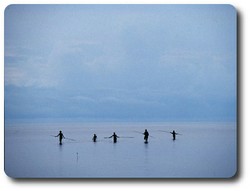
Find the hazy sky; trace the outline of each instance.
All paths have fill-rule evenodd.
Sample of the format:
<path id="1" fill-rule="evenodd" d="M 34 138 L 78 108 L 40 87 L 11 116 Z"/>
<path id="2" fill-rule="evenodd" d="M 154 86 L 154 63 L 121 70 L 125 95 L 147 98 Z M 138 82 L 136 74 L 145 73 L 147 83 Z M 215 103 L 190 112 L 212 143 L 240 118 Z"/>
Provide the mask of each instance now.
<path id="1" fill-rule="evenodd" d="M 5 119 L 22 118 L 26 119 L 45 118 L 64 118 L 92 120 L 153 121 L 236 121 L 236 44 L 236 11 L 231 5 L 11 5 L 5 9 Z"/>

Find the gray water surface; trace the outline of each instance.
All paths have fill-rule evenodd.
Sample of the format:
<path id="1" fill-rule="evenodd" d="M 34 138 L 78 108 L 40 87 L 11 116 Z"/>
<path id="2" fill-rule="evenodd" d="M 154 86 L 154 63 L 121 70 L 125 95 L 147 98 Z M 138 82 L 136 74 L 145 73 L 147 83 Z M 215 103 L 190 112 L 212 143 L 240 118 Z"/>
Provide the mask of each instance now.
<path id="1" fill-rule="evenodd" d="M 232 177 L 237 171 L 237 131 L 235 123 L 5 123 L 5 171 L 8 176 L 19 178 L 129 178 L 225 178 Z M 75 140 L 64 139 L 62 145 L 58 145 L 58 139 L 52 136 L 58 134 L 59 130 L 63 131 L 65 137 Z M 150 132 L 149 144 L 144 144 L 143 135 L 138 132 L 143 133 L 146 128 Z M 113 143 L 112 139 L 103 138 L 112 135 L 114 131 L 120 137 L 117 143 Z M 182 135 L 177 135 L 177 139 L 173 142 L 171 134 L 163 131 L 171 131 L 174 130 Z M 98 138 L 96 143 L 92 142 L 92 137 L 95 132 Z"/>

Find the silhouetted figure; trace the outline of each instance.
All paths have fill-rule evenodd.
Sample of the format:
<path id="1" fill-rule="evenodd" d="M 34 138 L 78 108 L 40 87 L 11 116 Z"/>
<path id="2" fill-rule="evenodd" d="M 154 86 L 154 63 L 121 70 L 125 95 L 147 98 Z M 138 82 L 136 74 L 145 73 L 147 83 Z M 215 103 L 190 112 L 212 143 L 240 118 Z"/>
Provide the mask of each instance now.
<path id="1" fill-rule="evenodd" d="M 176 134 L 177 134 L 173 129 L 173 132 L 169 132 L 173 135 L 173 140 L 177 139 L 176 138 Z"/>
<path id="2" fill-rule="evenodd" d="M 117 138 L 118 138 L 120 137 L 116 135 L 115 132 L 114 132 L 112 136 L 108 137 L 111 138 L 113 137 L 113 142 L 116 143 L 117 142 Z"/>
<path id="3" fill-rule="evenodd" d="M 62 143 L 62 139 L 65 138 L 61 130 L 58 135 L 54 137 L 59 137 L 59 142 L 61 146 Z"/>
<path id="4" fill-rule="evenodd" d="M 147 130 L 146 128 L 144 134 L 143 132 L 144 136 L 145 143 L 148 143 L 148 140 L 149 134 Z"/>
<path id="5" fill-rule="evenodd" d="M 97 135 L 95 133 L 92 139 L 94 143 L 95 141 L 96 143 L 97 137 Z"/>

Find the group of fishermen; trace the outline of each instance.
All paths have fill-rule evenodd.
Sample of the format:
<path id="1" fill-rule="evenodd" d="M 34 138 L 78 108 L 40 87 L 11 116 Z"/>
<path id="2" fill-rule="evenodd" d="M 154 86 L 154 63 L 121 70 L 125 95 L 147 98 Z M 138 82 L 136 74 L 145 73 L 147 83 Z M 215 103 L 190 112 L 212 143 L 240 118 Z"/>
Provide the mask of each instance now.
<path id="1" fill-rule="evenodd" d="M 61 146 L 62 142 L 62 139 L 66 139 L 65 138 L 62 132 L 62 131 L 59 131 L 59 134 L 56 136 L 54 137 L 59 137 L 59 143 Z M 145 143 L 148 143 L 149 133 L 146 128 L 144 133 L 142 133 L 144 136 Z M 121 138 L 119 136 L 118 137 L 114 131 L 113 135 L 112 135 L 109 137 L 106 138 L 113 138 L 113 142 L 115 143 L 117 142 L 117 138 Z M 173 138 L 174 141 L 176 139 L 176 135 L 179 133 L 177 133 L 173 130 L 172 132 L 168 132 L 172 134 Z M 94 143 L 95 142 L 97 141 L 97 136 L 98 135 L 94 134 L 92 139 Z"/>

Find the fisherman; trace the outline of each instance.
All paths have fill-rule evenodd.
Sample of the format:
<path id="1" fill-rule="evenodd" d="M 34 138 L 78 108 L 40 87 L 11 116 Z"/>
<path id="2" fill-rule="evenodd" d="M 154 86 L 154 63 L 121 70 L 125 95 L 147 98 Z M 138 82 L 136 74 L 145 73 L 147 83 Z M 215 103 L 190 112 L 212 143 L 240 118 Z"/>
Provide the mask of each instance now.
<path id="1" fill-rule="evenodd" d="M 56 136 L 54 137 L 59 137 L 59 144 L 62 145 L 62 139 L 64 138 L 65 140 L 65 138 L 61 130 L 60 130 L 59 134 Z"/>
<path id="2" fill-rule="evenodd" d="M 113 137 L 113 142 L 116 143 L 117 142 L 117 138 L 118 138 L 120 137 L 116 135 L 115 132 L 114 132 L 112 136 L 108 137 L 111 138 Z"/>
<path id="3" fill-rule="evenodd" d="M 148 143 L 148 140 L 149 134 L 147 130 L 146 128 L 144 134 L 143 132 L 144 136 L 145 143 Z"/>
<path id="4" fill-rule="evenodd" d="M 177 139 L 176 138 L 176 134 L 179 134 L 177 133 L 173 130 L 173 132 L 169 132 L 173 135 L 173 140 Z"/>
<path id="5" fill-rule="evenodd" d="M 92 139 L 94 143 L 95 141 L 96 143 L 97 136 L 95 133 Z"/>

